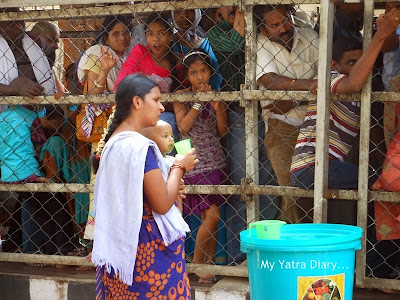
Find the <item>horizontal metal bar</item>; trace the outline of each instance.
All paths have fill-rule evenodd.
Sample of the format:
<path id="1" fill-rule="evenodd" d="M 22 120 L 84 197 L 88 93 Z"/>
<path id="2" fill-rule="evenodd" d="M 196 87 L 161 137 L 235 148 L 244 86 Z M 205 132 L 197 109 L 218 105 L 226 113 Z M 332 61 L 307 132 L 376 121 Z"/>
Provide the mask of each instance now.
<path id="1" fill-rule="evenodd" d="M 362 285 L 356 285 L 363 288 L 366 287 L 370 288 L 387 289 L 400 290 L 399 280 L 389 279 L 383 279 L 379 278 L 365 277 Z"/>
<path id="2" fill-rule="evenodd" d="M 218 275 L 223 276 L 246 277 L 248 277 L 248 271 L 247 267 L 237 266 L 229 266 L 217 265 L 201 264 L 187 263 L 186 266 L 188 270 L 189 273 L 201 273 Z"/>
<path id="3" fill-rule="evenodd" d="M 93 263 L 86 261 L 84 257 L 65 256 L 55 255 L 33 254 L 10 253 L 0 252 L 0 261 L 5 262 L 37 263 L 52 264 L 66 265 L 81 266 L 93 266 Z M 248 270 L 246 266 L 229 266 L 217 265 L 199 264 L 190 263 L 186 264 L 189 273 L 205 273 L 223 276 L 248 277 Z"/>
<path id="4" fill-rule="evenodd" d="M 162 94 L 162 102 L 176 102 L 199 101 L 207 102 L 210 101 L 221 101 L 230 102 L 243 100 L 252 101 L 268 100 L 275 101 L 316 101 L 316 96 L 309 92 L 293 91 L 267 91 L 254 90 L 250 91 L 224 92 L 190 93 L 166 93 Z M 33 104 L 60 104 L 115 103 L 115 94 L 109 94 L 107 95 L 70 95 L 62 97 L 57 101 L 51 96 L 42 96 L 32 99 L 27 97 L 15 96 L 0 96 L 0 104 L 18 105 Z M 375 92 L 372 96 L 372 101 L 389 102 L 400 102 L 400 93 L 396 92 Z M 331 101 L 360 101 L 360 94 L 353 94 L 347 95 L 344 94 L 340 95 L 335 95 L 331 96 Z"/>
<path id="5" fill-rule="evenodd" d="M 187 185 L 186 190 L 187 194 L 210 194 L 233 195 L 238 195 L 242 194 L 249 195 L 266 195 L 281 196 L 288 195 L 294 197 L 302 197 L 313 198 L 314 192 L 313 190 L 307 190 L 295 187 L 263 185 L 246 185 L 242 186 L 238 185 L 221 185 L 217 186 L 209 185 L 203 185 L 199 186 L 195 185 Z M 68 184 L 50 183 L 52 184 L 40 183 L 29 183 L 27 184 L 0 184 L 0 191 L 25 192 L 47 192 L 92 193 L 94 190 L 94 184 L 78 184 L 72 183 Z M 358 194 L 356 190 L 325 190 L 325 197 L 330 199 L 353 200 L 357 200 Z M 370 191 L 368 198 L 377 201 L 384 201 L 396 203 L 400 201 L 399 193 L 391 192 Z"/>
<path id="6" fill-rule="evenodd" d="M 31 254 L 13 253 L 0 252 L 0 261 L 7 262 L 37 263 L 55 264 L 72 265 L 78 265 L 93 266 L 92 263 L 86 261 L 84 257 L 67 256 L 55 255 L 35 254 Z"/>
<path id="7" fill-rule="evenodd" d="M 165 1 L 137 1 L 133 4 L 126 4 L 126 1 L 121 0 L 113 1 L 115 3 L 123 2 L 125 4 L 113 5 L 106 5 L 100 6 L 100 4 L 108 4 L 109 2 L 93 0 L 86 0 L 84 6 L 79 3 L 78 6 L 75 0 L 44 0 L 40 1 L 30 0 L 16 0 L 14 1 L 0 1 L 2 7 L 36 7 L 36 10 L 27 10 L 23 12 L 4 13 L 0 13 L 0 20 L 25 20 L 29 21 L 46 20 L 55 20 L 75 18 L 94 18 L 114 14 L 128 14 L 144 12 L 163 11 L 179 10 L 193 8 L 207 8 L 225 6 L 240 5 L 240 0 L 220 0 L 216 1 L 202 0 L 174 1 L 173 2 Z M 61 6 L 71 5 L 71 8 L 53 9 L 41 9 L 47 6 Z M 88 6 L 90 5 L 97 5 L 95 6 Z"/>

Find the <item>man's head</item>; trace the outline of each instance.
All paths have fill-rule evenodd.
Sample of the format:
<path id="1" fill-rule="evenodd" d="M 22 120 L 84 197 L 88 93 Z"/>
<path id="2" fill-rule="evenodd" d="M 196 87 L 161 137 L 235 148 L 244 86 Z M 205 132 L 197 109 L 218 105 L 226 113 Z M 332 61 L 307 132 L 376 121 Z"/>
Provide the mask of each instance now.
<path id="1" fill-rule="evenodd" d="M 254 12 L 257 25 L 261 33 L 265 36 L 269 38 L 269 40 L 280 44 L 287 48 L 291 49 L 293 43 L 294 27 L 292 22 L 291 13 L 292 6 L 288 5 L 279 5 L 275 6 L 269 5 L 256 5 L 254 8 Z"/>
<path id="2" fill-rule="evenodd" d="M 55 24 L 48 22 L 44 21 L 40 21 L 35 24 L 31 31 L 32 34 L 43 37 L 50 46 L 55 50 L 59 48 L 60 33 L 60 29 Z"/>
<path id="3" fill-rule="evenodd" d="M 346 38 L 341 38 L 336 41 L 333 45 L 332 50 L 332 69 L 342 74 L 348 75 L 353 67 L 362 55 L 362 41 L 355 37 L 344 37 Z"/>
<path id="4" fill-rule="evenodd" d="M 7 40 L 11 47 L 11 44 L 15 44 L 21 42 L 25 35 L 26 29 L 25 25 L 25 21 L 0 21 L 0 35 Z M 18 7 L 14 7 L 12 8 L 8 8 L 0 9 L 1 14 L 2 13 L 13 12 L 18 12 L 20 11 Z"/>
<path id="5" fill-rule="evenodd" d="M 221 18 L 226 21 L 229 25 L 233 26 L 235 18 L 236 8 L 235 6 L 224 6 L 217 9 L 217 21 Z"/>

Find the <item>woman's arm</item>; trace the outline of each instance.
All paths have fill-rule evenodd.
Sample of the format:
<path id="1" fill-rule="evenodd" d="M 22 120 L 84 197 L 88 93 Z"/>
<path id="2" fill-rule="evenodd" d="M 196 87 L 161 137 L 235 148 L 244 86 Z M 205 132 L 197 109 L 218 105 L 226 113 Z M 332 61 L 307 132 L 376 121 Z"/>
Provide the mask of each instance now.
<path id="1" fill-rule="evenodd" d="M 174 110 L 178 129 L 180 133 L 185 134 L 189 132 L 193 126 L 195 121 L 197 117 L 200 113 L 200 111 L 192 107 L 187 113 L 185 103 L 177 102 L 176 102 L 172 105 L 174 105 Z"/>
<path id="2" fill-rule="evenodd" d="M 93 68 L 93 71 L 89 69 L 87 75 L 87 88 L 88 94 L 102 94 L 107 88 L 107 76 L 111 69 L 115 66 L 117 59 L 112 53 L 108 51 L 105 47 L 101 46 L 101 58 L 92 57 L 88 59 L 94 59 L 98 60 L 99 64 L 96 61 L 96 66 L 100 68 Z"/>
<path id="3" fill-rule="evenodd" d="M 143 186 L 143 190 L 146 197 L 152 210 L 159 214 L 166 214 L 177 199 L 181 184 L 181 180 L 184 174 L 184 170 L 188 171 L 192 170 L 199 161 L 196 157 L 195 150 L 194 148 L 184 155 L 177 155 L 175 158 L 175 162 L 171 168 L 167 183 L 165 182 L 160 169 L 156 168 L 149 171 L 144 174 Z M 183 166 L 183 168 L 179 167 L 174 167 L 174 165 Z"/>
<path id="4" fill-rule="evenodd" d="M 216 112 L 217 120 L 217 130 L 221 137 L 223 137 L 228 131 L 229 126 L 228 121 L 228 117 L 227 106 L 225 102 L 219 101 L 215 101 L 211 102 L 211 104 L 212 108 L 213 107 Z"/>
<path id="5" fill-rule="evenodd" d="M 171 170 L 167 183 L 165 182 L 160 169 L 154 169 L 149 171 L 145 173 L 143 186 L 144 188 L 144 192 L 151 208 L 155 212 L 159 214 L 163 214 L 167 213 L 172 206 L 176 200 L 178 195 L 178 191 L 183 174 L 182 170 L 178 168 L 175 168 Z"/>

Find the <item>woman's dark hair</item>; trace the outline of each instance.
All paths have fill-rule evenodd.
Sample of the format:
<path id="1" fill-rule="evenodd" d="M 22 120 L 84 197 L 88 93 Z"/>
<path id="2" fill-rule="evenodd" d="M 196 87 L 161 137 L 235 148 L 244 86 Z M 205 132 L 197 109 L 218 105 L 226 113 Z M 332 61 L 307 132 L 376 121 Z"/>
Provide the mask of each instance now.
<path id="1" fill-rule="evenodd" d="M 172 81 L 171 88 L 170 92 L 173 92 L 181 88 L 181 82 L 179 81 L 180 75 L 179 77 L 177 66 L 178 66 L 179 58 L 176 53 L 172 50 L 172 46 L 169 44 L 169 50 L 166 54 L 166 57 L 170 64 L 171 68 L 171 77 Z M 171 40 L 173 36 L 173 31 L 172 22 L 170 18 L 171 14 L 152 12 L 145 20 L 145 30 L 146 32 L 150 24 L 155 23 L 162 25 L 170 34 Z"/>
<path id="2" fill-rule="evenodd" d="M 356 50 L 362 50 L 363 46 L 361 39 L 360 39 L 356 37 L 344 37 L 335 41 L 332 48 L 332 59 L 339 63 L 343 57 L 345 52 Z"/>
<path id="3" fill-rule="evenodd" d="M 119 23 L 123 24 L 127 27 L 130 32 L 132 31 L 132 23 L 130 19 L 123 15 L 108 15 L 104 20 L 101 26 L 102 27 L 102 31 L 97 35 L 93 44 L 99 44 L 103 45 L 106 44 L 106 40 L 109 34 L 109 33 L 117 23 Z"/>
<path id="4" fill-rule="evenodd" d="M 187 73 L 190 66 L 192 64 L 199 60 L 202 61 L 208 65 L 211 71 L 212 75 L 215 71 L 212 64 L 210 59 L 207 53 L 200 49 L 194 49 L 196 50 L 191 50 L 184 55 L 182 62 L 184 73 L 187 77 Z"/>
<path id="5" fill-rule="evenodd" d="M 107 134 L 104 139 L 105 144 L 109 139 L 117 127 L 129 116 L 132 104 L 132 100 L 134 96 L 138 96 L 143 99 L 145 98 L 145 95 L 149 93 L 151 89 L 158 86 L 154 81 L 149 78 L 139 74 L 132 74 L 127 76 L 119 83 L 117 91 L 115 95 L 116 107 L 114 112 L 114 116 L 108 130 Z M 96 173 L 98 169 L 99 165 L 96 155 L 92 154 L 91 159 L 94 173 Z"/>

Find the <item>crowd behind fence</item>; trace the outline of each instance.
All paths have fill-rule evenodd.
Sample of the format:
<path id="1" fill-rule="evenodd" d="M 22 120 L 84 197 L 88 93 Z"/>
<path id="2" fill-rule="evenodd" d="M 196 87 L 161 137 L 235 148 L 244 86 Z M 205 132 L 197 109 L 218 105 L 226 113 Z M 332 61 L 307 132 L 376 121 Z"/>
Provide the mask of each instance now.
<path id="1" fill-rule="evenodd" d="M 169 2 L 145 1 L 86 4 L 65 4 L 49 7 L 33 6 L 16 9 L 12 3 L 0 15 L 1 38 L 0 43 L 0 99 L 1 235 L 3 242 L 0 260 L 29 262 L 41 265 L 61 264 L 89 266 L 83 259 L 91 251 L 95 222 L 92 205 L 95 175 L 91 169 L 90 156 L 95 156 L 107 119 L 113 111 L 114 93 L 121 79 L 132 73 L 146 74 L 159 84 L 165 109 L 161 118 L 171 125 L 175 141 L 190 137 L 202 160 L 201 168 L 186 178 L 188 199 L 183 204 L 184 217 L 191 229 L 185 244 L 189 271 L 232 276 L 247 276 L 247 270 L 242 263 L 247 259 L 240 249 L 239 233 L 256 219 L 280 219 L 290 223 L 325 222 L 358 225 L 364 229 L 363 249 L 357 255 L 356 282 L 361 286 L 397 288 L 400 275 L 400 218 L 397 156 L 400 70 L 399 29 L 390 35 L 375 63 L 371 81 L 367 80 L 360 96 L 346 92 L 331 93 L 331 82 L 341 81 L 344 76 L 331 79 L 331 54 L 337 60 L 331 40 L 356 45 L 350 51 L 360 50 L 362 28 L 364 44 L 368 45 L 377 29 L 374 14 L 390 10 L 394 5 L 384 2 L 337 4 L 328 3 L 275 1 L 273 5 L 263 2 L 221 0 L 217 1 L 177 1 Z M 197 57 L 207 64 L 200 73 L 195 67 Z M 331 175 L 337 162 L 339 171 Z"/>

